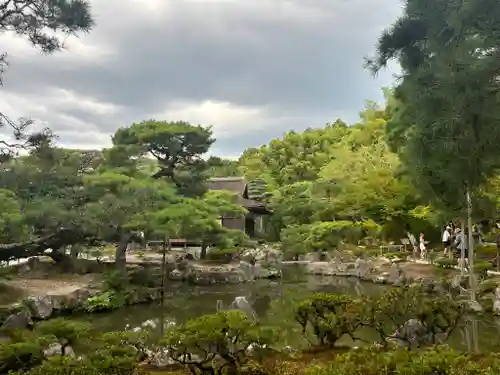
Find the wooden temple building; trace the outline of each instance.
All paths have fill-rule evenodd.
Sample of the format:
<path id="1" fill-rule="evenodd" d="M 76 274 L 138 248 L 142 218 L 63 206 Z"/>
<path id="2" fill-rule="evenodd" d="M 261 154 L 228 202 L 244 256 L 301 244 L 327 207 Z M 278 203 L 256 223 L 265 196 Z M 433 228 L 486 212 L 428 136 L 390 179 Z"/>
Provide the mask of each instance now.
<path id="1" fill-rule="evenodd" d="M 207 182 L 209 190 L 223 190 L 232 192 L 237 195 L 237 203 L 246 208 L 249 211 L 245 217 L 232 217 L 226 216 L 221 218 L 222 225 L 231 229 L 238 229 L 245 232 L 249 237 L 253 237 L 263 233 L 264 229 L 264 224 L 263 219 L 265 215 L 269 215 L 270 211 L 266 207 L 265 203 L 261 201 L 250 199 L 248 192 L 248 183 L 244 177 L 219 177 L 215 178 L 210 178 Z"/>

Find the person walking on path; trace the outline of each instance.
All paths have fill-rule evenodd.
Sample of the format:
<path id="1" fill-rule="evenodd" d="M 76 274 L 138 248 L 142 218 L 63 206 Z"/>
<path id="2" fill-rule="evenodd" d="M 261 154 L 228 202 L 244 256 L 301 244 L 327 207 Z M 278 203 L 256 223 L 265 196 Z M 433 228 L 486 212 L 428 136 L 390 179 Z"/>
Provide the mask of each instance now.
<path id="1" fill-rule="evenodd" d="M 424 233 L 420 233 L 420 242 L 419 246 L 420 250 L 420 256 L 422 260 L 426 259 L 427 255 L 427 250 L 425 242 Z"/>
<path id="2" fill-rule="evenodd" d="M 443 230 L 442 241 L 444 249 L 444 256 L 448 255 L 451 259 L 452 254 L 451 253 L 451 227 L 447 225 L 444 231 Z"/>
<path id="3" fill-rule="evenodd" d="M 465 232 L 462 232 L 460 228 L 457 228 L 457 235 L 455 241 L 455 245 L 458 252 L 458 254 L 459 264 L 462 269 L 462 265 L 467 271 L 469 270 L 468 249 L 468 243 L 467 228 L 465 228 Z M 462 252 L 464 255 L 464 262 L 463 266 L 461 263 L 462 259 Z"/>

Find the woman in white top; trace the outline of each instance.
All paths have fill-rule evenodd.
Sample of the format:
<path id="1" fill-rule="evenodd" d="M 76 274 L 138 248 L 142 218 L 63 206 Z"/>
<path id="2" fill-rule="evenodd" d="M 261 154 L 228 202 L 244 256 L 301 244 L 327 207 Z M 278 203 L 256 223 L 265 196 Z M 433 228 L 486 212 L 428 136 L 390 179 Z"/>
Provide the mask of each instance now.
<path id="1" fill-rule="evenodd" d="M 446 256 L 447 254 L 451 255 L 450 247 L 451 245 L 451 228 L 450 226 L 446 226 L 442 236 L 442 241 L 444 249 L 444 255 Z"/>
<path id="2" fill-rule="evenodd" d="M 425 259 L 426 257 L 426 247 L 425 242 L 424 233 L 420 233 L 420 246 L 419 244 L 420 249 L 420 253 L 421 259 Z"/>

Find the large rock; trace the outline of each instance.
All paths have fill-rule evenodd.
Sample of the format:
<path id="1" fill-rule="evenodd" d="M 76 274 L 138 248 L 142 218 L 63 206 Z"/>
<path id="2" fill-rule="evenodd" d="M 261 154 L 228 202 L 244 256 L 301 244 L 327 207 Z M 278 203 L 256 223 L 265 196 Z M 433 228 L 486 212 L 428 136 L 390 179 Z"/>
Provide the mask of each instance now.
<path id="1" fill-rule="evenodd" d="M 62 355 L 62 345 L 59 343 L 54 343 L 50 345 L 43 351 L 45 357 L 49 357 L 60 356 Z"/>
<path id="2" fill-rule="evenodd" d="M 29 309 L 31 313 L 33 318 L 40 319 L 47 319 L 51 317 L 54 310 L 52 300 L 50 296 L 46 295 L 40 296 L 31 296 L 25 299 L 24 302 Z"/>
<path id="3" fill-rule="evenodd" d="M 333 260 L 329 262 L 313 262 L 306 264 L 306 273 L 313 275 L 334 276 L 355 276 L 356 272 L 356 266 L 355 262 L 346 262 L 338 260 Z"/>
<path id="4" fill-rule="evenodd" d="M 336 264 L 334 264 L 327 262 L 311 262 L 306 265 L 306 273 L 313 275 L 335 276 L 339 273 L 338 268 Z"/>
<path id="5" fill-rule="evenodd" d="M 271 266 L 264 266 L 260 264 L 257 263 L 254 267 L 254 278 L 259 279 L 274 279 L 280 277 L 281 277 L 281 271 Z M 241 267 L 241 265 L 242 261 L 240 265 Z"/>
<path id="6" fill-rule="evenodd" d="M 282 253 L 280 250 L 274 249 L 264 244 L 262 247 L 247 250 L 241 255 L 241 259 L 245 261 L 250 263 L 253 261 L 260 263 L 264 265 L 275 265 L 281 262 L 282 257 Z"/>
<path id="7" fill-rule="evenodd" d="M 253 265 L 247 262 L 241 261 L 236 263 L 230 264 L 211 265 L 205 264 L 199 264 L 192 262 L 185 269 L 181 270 L 177 269 L 172 271 L 169 275 L 169 279 L 179 281 L 188 281 L 194 284 L 199 285 L 226 284 L 232 284 L 249 282 L 259 278 L 274 278 L 280 275 L 279 271 L 272 267 L 264 267 L 259 264 Z"/>
<path id="8" fill-rule="evenodd" d="M 391 266 L 389 273 L 388 279 L 388 283 L 392 284 L 396 286 L 399 286 L 404 284 L 406 280 L 403 270 L 400 267 L 398 263 L 393 263 Z"/>
<path id="9" fill-rule="evenodd" d="M 172 359 L 168 350 L 169 349 L 161 348 L 154 351 L 148 351 L 147 354 L 148 358 L 146 363 L 156 368 L 160 369 L 164 369 L 168 367 L 176 364 L 176 362 Z"/>
<path id="10" fill-rule="evenodd" d="M 371 274 L 371 265 L 367 260 L 360 258 L 358 258 L 355 263 L 355 276 L 363 280 L 369 279 L 369 278 Z"/>
<path id="11" fill-rule="evenodd" d="M 240 269 L 244 274 L 247 281 L 252 281 L 256 278 L 255 271 L 255 265 L 253 265 L 250 263 L 245 261 L 241 261 L 239 264 Z"/>
<path id="12" fill-rule="evenodd" d="M 393 341 L 400 347 L 420 347 L 428 345 L 433 341 L 431 336 L 425 327 L 419 320 L 415 319 L 411 319 L 406 322 L 392 335 L 388 339 L 389 341 Z"/>
<path id="13" fill-rule="evenodd" d="M 8 316 L 1 327 L 1 330 L 11 330 L 24 329 L 32 325 L 33 323 L 31 319 L 31 315 L 29 311 L 25 310 L 27 311 L 23 311 L 15 312 Z"/>

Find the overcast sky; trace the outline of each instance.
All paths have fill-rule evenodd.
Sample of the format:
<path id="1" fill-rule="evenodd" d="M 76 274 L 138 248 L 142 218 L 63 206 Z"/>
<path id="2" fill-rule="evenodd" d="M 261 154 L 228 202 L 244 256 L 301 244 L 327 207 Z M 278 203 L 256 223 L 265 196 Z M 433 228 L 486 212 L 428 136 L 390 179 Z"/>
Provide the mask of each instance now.
<path id="1" fill-rule="evenodd" d="M 51 127 L 59 135 L 59 143 L 68 147 L 97 148 L 109 146 L 111 134 L 119 127 L 150 118 L 161 120 L 183 120 L 197 124 L 212 125 L 217 139 L 213 153 L 220 156 L 236 156 L 248 147 L 257 147 L 289 131 L 321 126 L 338 118 L 351 122 L 356 121 L 366 99 L 381 100 L 381 87 L 392 84 L 394 71 L 383 72 L 375 80 L 363 67 L 363 57 L 371 52 L 380 32 L 396 19 L 400 11 L 400 1 L 392 0 L 93 0 L 93 13 L 97 24 L 90 34 L 67 40 L 67 51 L 50 56 L 41 55 L 24 40 L 8 35 L 0 36 L 0 52 L 8 51 L 11 66 L 0 89 L 0 110 L 11 116 L 30 116 Z"/>

